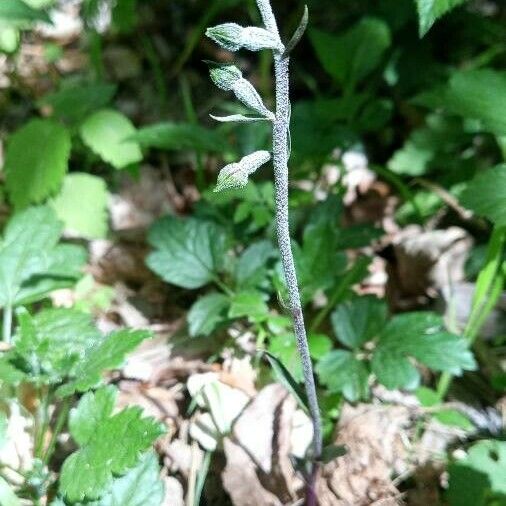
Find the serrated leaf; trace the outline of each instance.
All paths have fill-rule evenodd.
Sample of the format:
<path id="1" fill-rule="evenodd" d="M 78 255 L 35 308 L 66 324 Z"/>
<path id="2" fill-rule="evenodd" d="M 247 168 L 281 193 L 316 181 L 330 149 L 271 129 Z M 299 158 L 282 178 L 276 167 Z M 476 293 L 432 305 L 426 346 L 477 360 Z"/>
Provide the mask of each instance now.
<path id="1" fill-rule="evenodd" d="M 201 152 L 223 152 L 229 149 L 226 139 L 218 131 L 210 130 L 200 126 L 187 123 L 181 123 L 165 122 L 147 126 L 138 130 L 131 138 L 140 144 L 143 148 L 154 148 L 164 150 L 193 150 Z"/>
<path id="2" fill-rule="evenodd" d="M 117 111 L 109 109 L 104 109 L 94 113 L 86 119 L 80 128 L 80 134 L 84 143 L 104 161 L 109 163 L 117 169 L 122 169 L 130 165 L 140 162 L 142 159 L 142 155 L 139 144 L 131 138 L 135 135 L 136 130 L 131 121 L 125 116 Z"/>
<path id="3" fill-rule="evenodd" d="M 294 379 L 299 382 L 303 382 L 303 371 L 300 356 L 296 344 L 295 336 L 289 332 L 285 334 L 278 335 L 270 337 L 269 352 L 284 364 L 283 365 L 291 372 Z M 308 343 L 311 356 L 314 360 L 319 360 L 329 352 L 332 348 L 332 343 L 329 337 L 321 334 L 308 334 Z"/>
<path id="4" fill-rule="evenodd" d="M 110 334 L 97 345 L 86 350 L 84 355 L 77 365 L 74 372 L 76 379 L 62 386 L 57 390 L 57 394 L 62 397 L 69 396 L 76 392 L 84 392 L 100 383 L 102 374 L 106 370 L 112 369 L 116 368 L 122 364 L 127 354 L 132 351 L 144 340 L 151 337 L 151 332 L 142 330 L 119 330 Z"/>
<path id="5" fill-rule="evenodd" d="M 246 317 L 252 321 L 264 320 L 268 315 L 268 307 L 265 301 L 265 296 L 260 292 L 252 290 L 236 293 L 231 297 L 230 308 L 228 314 L 229 318 L 237 318 Z"/>
<path id="6" fill-rule="evenodd" d="M 330 392 L 335 393 L 341 392 L 348 401 L 355 402 L 362 399 L 367 399 L 369 395 L 369 388 L 368 384 L 369 374 L 366 364 L 362 361 L 357 359 L 353 353 L 342 350 L 334 350 L 323 357 L 317 365 L 316 370 L 320 380 L 327 387 Z"/>
<path id="7" fill-rule="evenodd" d="M 225 260 L 227 237 L 224 230 L 211 222 L 199 220 L 194 218 L 184 219 L 168 216 L 156 222 L 149 231 L 148 240 L 150 244 L 155 250 L 147 257 L 147 265 L 165 281 L 184 288 L 193 289 L 199 288 L 212 281 L 221 269 Z"/>
<path id="8" fill-rule="evenodd" d="M 59 218 L 63 222 L 68 233 L 74 236 L 90 239 L 100 239 L 106 236 L 108 227 L 107 220 L 107 206 L 108 194 L 106 185 L 103 179 L 89 174 L 81 173 L 73 173 L 66 176 L 60 192 L 50 203 Z"/>
<path id="9" fill-rule="evenodd" d="M 226 295 L 219 293 L 210 293 L 200 298 L 191 308 L 187 316 L 189 327 L 190 336 L 194 337 L 199 336 L 208 336 L 215 330 L 218 324 L 224 320 L 225 313 L 230 303 L 229 299 Z"/>
<path id="10" fill-rule="evenodd" d="M 342 35 L 338 36 L 318 30 L 311 30 L 309 35 L 318 57 L 325 70 L 343 86 L 353 88 L 380 64 L 386 51 L 391 46 L 391 34 L 388 26 L 383 20 L 372 18 L 363 19 Z"/>
<path id="11" fill-rule="evenodd" d="M 87 117 L 91 113 L 108 105 L 116 93 L 117 86 L 113 84 L 96 83 L 92 84 L 75 86 L 66 86 L 53 93 L 44 96 L 39 102 L 39 106 L 50 107 L 54 115 L 58 117 L 74 123 L 81 121 Z"/>
<path id="12" fill-rule="evenodd" d="M 83 397 L 75 411 L 72 436 L 84 442 L 78 450 L 65 460 L 60 477 L 60 492 L 71 502 L 83 501 L 87 499 L 98 499 L 111 489 L 114 475 L 122 475 L 139 463 L 141 456 L 164 431 L 161 425 L 152 418 L 143 418 L 141 409 L 137 407 L 127 408 L 110 417 L 111 389 L 106 392 L 99 390 L 96 394 L 90 393 Z M 83 429 L 78 422 L 85 420 L 86 413 L 96 417 L 97 423 L 95 430 L 91 431 L 93 423 L 87 423 Z"/>
<path id="13" fill-rule="evenodd" d="M 239 288 L 253 288 L 257 287 L 265 280 L 267 273 L 266 263 L 277 253 L 270 241 L 260 241 L 249 246 L 241 255 L 236 265 L 235 274 L 236 281 Z"/>
<path id="14" fill-rule="evenodd" d="M 43 21 L 41 22 L 52 23 L 47 13 L 41 10 L 31 7 L 21 0 L 2 0 L 0 3 L 0 19 L 1 19 L 20 24 L 28 22 Z"/>
<path id="15" fill-rule="evenodd" d="M 450 372 L 454 375 L 460 375 L 463 370 L 473 370 L 476 366 L 473 356 L 468 347 L 468 342 L 463 338 L 449 333 L 444 330 L 442 319 L 438 315 L 428 312 L 417 312 L 399 315 L 392 319 L 382 331 L 372 359 L 372 369 L 380 383 L 390 389 L 399 388 L 415 388 L 419 381 L 419 374 L 416 368 L 410 361 L 410 357 L 426 365 L 434 370 Z"/>
<path id="16" fill-rule="evenodd" d="M 373 296 L 364 296 L 347 301 L 337 307 L 331 315 L 331 320 L 334 332 L 341 343 L 350 348 L 355 349 L 359 348 L 366 342 L 377 336 L 386 323 L 387 313 L 387 307 L 385 302 Z"/>
<path id="17" fill-rule="evenodd" d="M 457 6 L 462 4 L 468 0 L 416 0 L 419 18 L 419 29 L 421 38 L 426 34 L 437 20 Z"/>
<path id="18" fill-rule="evenodd" d="M 463 205 L 480 215 L 489 218 L 497 227 L 506 226 L 506 163 L 495 168 L 489 169 L 475 177 L 468 185 L 461 198 Z"/>
<path id="19" fill-rule="evenodd" d="M 61 234 L 62 227 L 53 210 L 47 207 L 34 207 L 17 214 L 8 222 L 0 248 L 0 306 L 17 304 L 29 295 L 32 300 L 38 300 L 54 288 L 53 281 L 59 281 L 67 286 L 71 277 L 75 280 L 77 275 L 78 261 L 82 261 L 82 255 L 77 259 L 77 251 L 82 252 L 82 247 L 57 244 Z M 68 258 L 68 253 L 72 253 L 72 262 L 67 262 Z"/>
<path id="20" fill-rule="evenodd" d="M 56 192 L 59 188 L 67 171 L 71 145 L 70 134 L 64 127 L 50 120 L 44 119 L 33 119 L 18 130 L 10 137 L 7 147 L 5 165 L 6 186 L 9 197 L 17 209 L 26 207 L 32 203 L 39 203 Z"/>

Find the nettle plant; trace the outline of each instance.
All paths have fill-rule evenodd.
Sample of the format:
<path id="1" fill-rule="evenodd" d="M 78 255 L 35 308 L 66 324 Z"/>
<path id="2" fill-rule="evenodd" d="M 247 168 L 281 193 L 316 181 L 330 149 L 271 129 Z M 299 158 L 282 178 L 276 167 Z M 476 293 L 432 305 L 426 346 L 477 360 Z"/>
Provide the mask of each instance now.
<path id="1" fill-rule="evenodd" d="M 73 286 L 79 277 L 86 257 L 83 247 L 59 242 L 63 227 L 50 207 L 36 207 L 18 213 L 7 223 L 0 249 L 0 281 L 3 311 L 3 342 L 0 353 L 0 503 L 16 506 L 27 500 L 32 504 L 50 503 L 54 506 L 81 504 L 109 505 L 114 504 L 131 505 L 135 504 L 158 505 L 163 501 L 164 492 L 156 456 L 151 450 L 152 444 L 164 431 L 162 425 L 152 418 L 143 417 L 140 407 L 130 407 L 114 412 L 118 390 L 113 386 L 102 386 L 104 372 L 119 367 L 128 353 L 150 336 L 150 331 L 121 329 L 105 336 L 97 329 L 90 314 L 72 308 L 45 308 L 35 312 L 24 307 L 43 299 L 56 288 Z M 63 432 L 71 434 L 70 442 L 60 438 Z M 18 323 L 13 326 L 13 310 Z"/>

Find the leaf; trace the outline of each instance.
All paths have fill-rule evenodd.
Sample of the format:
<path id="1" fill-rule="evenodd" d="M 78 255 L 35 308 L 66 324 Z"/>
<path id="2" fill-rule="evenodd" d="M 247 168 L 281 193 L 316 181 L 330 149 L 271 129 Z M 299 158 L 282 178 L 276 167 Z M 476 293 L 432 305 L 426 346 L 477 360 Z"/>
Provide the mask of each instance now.
<path id="1" fill-rule="evenodd" d="M 138 162 L 142 161 L 142 154 L 138 142 L 132 139 L 136 132 L 136 129 L 128 118 L 122 114 L 114 110 L 108 109 L 103 109 L 93 114 L 87 118 L 80 128 L 80 134 L 84 143 L 103 160 L 109 163 L 117 169 L 121 169 Z"/>
<path id="2" fill-rule="evenodd" d="M 105 238 L 108 228 L 107 202 L 108 196 L 106 184 L 102 178 L 84 173 L 72 173 L 65 177 L 61 191 L 50 203 L 59 218 L 64 223 L 66 231 L 75 236 L 90 239 L 96 239 Z"/>
<path id="3" fill-rule="evenodd" d="M 151 451 L 144 454 L 140 459 L 138 464 L 123 476 L 119 478 L 115 478 L 109 492 L 97 502 L 87 503 L 86 506 L 160 506 L 163 502 L 165 494 L 164 485 L 160 477 L 160 471 L 156 455 Z"/>
<path id="4" fill-rule="evenodd" d="M 506 442 L 495 440 L 485 440 L 477 443 L 469 450 L 467 457 L 453 464 L 449 468 L 450 477 L 449 482 L 449 497 L 451 506 L 484 506 L 491 503 L 485 500 L 495 494 L 506 495 L 506 483 L 504 479 L 506 472 Z"/>
<path id="5" fill-rule="evenodd" d="M 279 360 L 291 373 L 294 379 L 299 382 L 303 382 L 303 371 L 300 356 L 297 349 L 295 336 L 291 333 L 286 333 L 270 337 L 269 352 Z M 314 360 L 318 360 L 327 354 L 332 348 L 332 342 L 327 336 L 319 334 L 308 334 L 308 343 L 311 356 Z"/>
<path id="6" fill-rule="evenodd" d="M 39 102 L 39 106 L 44 107 L 50 107 L 54 115 L 65 120 L 75 123 L 83 120 L 91 113 L 106 106 L 110 103 L 116 92 L 117 86 L 113 84 L 95 83 L 89 84 L 66 86 L 53 93 L 44 96 Z"/>
<path id="7" fill-rule="evenodd" d="M 127 329 L 116 331 L 110 334 L 103 340 L 95 346 L 88 348 L 77 365 L 74 372 L 76 379 L 68 383 L 63 385 L 57 390 L 57 394 L 61 397 L 65 397 L 71 395 L 76 392 L 84 392 L 100 383 L 102 373 L 107 370 L 116 368 L 122 364 L 127 354 L 132 351 L 144 340 L 151 337 L 151 333 L 148 331 Z"/>
<path id="8" fill-rule="evenodd" d="M 419 28 L 420 36 L 423 37 L 428 32 L 435 22 L 438 19 L 450 11 L 457 6 L 465 2 L 467 0 L 416 0 L 419 18 Z"/>
<path id="9" fill-rule="evenodd" d="M 323 448 L 320 460 L 323 464 L 327 464 L 345 455 L 346 455 L 347 451 L 345 446 L 337 445 L 330 445 Z"/>
<path id="10" fill-rule="evenodd" d="M 225 312 L 230 303 L 228 297 L 220 293 L 210 293 L 200 298 L 191 308 L 187 316 L 189 327 L 190 336 L 194 337 L 201 336 L 208 336 L 216 329 L 217 325 L 223 321 Z"/>
<path id="11" fill-rule="evenodd" d="M 148 236 L 149 243 L 156 250 L 147 257 L 147 265 L 165 281 L 184 288 L 193 289 L 202 287 L 215 279 L 217 274 L 223 268 L 227 246 L 227 237 L 225 231 L 213 223 L 192 218 L 184 219 L 168 216 L 157 221 L 150 230 Z"/>
<path id="12" fill-rule="evenodd" d="M 141 461 L 141 453 L 147 450 L 158 437 L 164 433 L 163 426 L 151 418 L 142 418 L 142 410 L 137 407 L 127 408 L 112 416 L 112 392 L 108 386 L 94 393 L 85 394 L 72 414 L 73 422 L 71 426 L 71 433 L 75 440 L 80 443 L 80 448 L 66 459 L 62 467 L 60 478 L 60 492 L 71 502 L 83 501 L 87 499 L 98 499 L 110 490 L 113 485 L 113 475 L 122 475 L 135 466 Z M 88 416 L 91 416 L 94 421 L 90 422 Z"/>
<path id="13" fill-rule="evenodd" d="M 13 54 L 18 50 L 20 42 L 20 30 L 14 26 L 12 26 L 7 22 L 0 20 L 0 51 L 9 54 Z"/>
<path id="14" fill-rule="evenodd" d="M 316 371 L 320 380 L 328 389 L 332 393 L 337 393 L 341 392 L 348 401 L 352 402 L 356 402 L 362 399 L 367 399 L 369 395 L 369 388 L 368 384 L 369 376 L 369 372 L 366 365 L 363 361 L 357 359 L 352 352 L 341 350 L 334 350 L 324 356 L 316 366 Z"/>
<path id="15" fill-rule="evenodd" d="M 10 361 L 12 357 L 12 353 L 2 355 L 0 358 L 0 387 L 4 385 L 14 386 L 19 384 L 25 377 L 24 373 L 14 366 Z"/>
<path id="16" fill-rule="evenodd" d="M 246 317 L 251 321 L 256 321 L 265 319 L 268 315 L 268 307 L 265 301 L 265 297 L 261 292 L 250 290 L 248 291 L 240 292 L 232 296 L 230 307 L 228 314 L 228 318 L 237 318 Z"/>
<path id="17" fill-rule="evenodd" d="M 216 131 L 210 130 L 200 126 L 187 123 L 179 123 L 166 122 L 151 125 L 140 129 L 130 138 L 145 148 L 155 148 L 163 150 L 194 150 L 200 152 L 223 152 L 229 149 L 226 139 Z"/>
<path id="18" fill-rule="evenodd" d="M 351 89 L 355 88 L 357 84 L 378 67 L 391 43 L 391 34 L 388 26 L 383 20 L 372 18 L 364 18 L 342 35 L 338 36 L 318 30 L 310 30 L 309 35 L 317 55 L 325 70 L 340 84 L 344 87 Z"/>
<path id="19" fill-rule="evenodd" d="M 267 275 L 266 263 L 276 254 L 274 247 L 270 241 L 264 240 L 250 245 L 241 255 L 236 265 L 235 273 L 235 277 L 238 287 L 242 289 L 258 287 L 265 279 Z"/>
<path id="20" fill-rule="evenodd" d="M 449 333 L 444 330 L 441 317 L 433 313 L 428 312 L 405 313 L 395 317 L 387 325 L 382 332 L 372 358 L 372 369 L 380 383 L 390 389 L 399 388 L 415 388 L 419 381 L 419 374 L 415 366 L 409 360 L 410 356 L 434 370 L 448 372 L 454 375 L 460 375 L 463 370 L 473 370 L 476 366 L 473 356 L 468 347 L 468 342 L 463 338 Z"/>
<path id="21" fill-rule="evenodd" d="M 25 369 L 29 371 L 33 382 L 40 382 L 48 384 L 59 384 L 64 378 L 75 376 L 76 367 L 90 349 L 103 341 L 103 336 L 94 325 L 91 315 L 73 309 L 61 308 L 41 310 L 33 317 L 24 309 L 18 310 L 17 315 L 19 324 L 15 340 L 15 351 L 19 356 L 19 360 L 26 363 Z"/>
<path id="22" fill-rule="evenodd" d="M 363 344 L 377 336 L 386 323 L 387 315 L 387 307 L 385 302 L 373 296 L 366 296 L 352 299 L 338 306 L 331 315 L 331 320 L 334 332 L 341 343 L 352 349 L 360 348 Z"/>
<path id="23" fill-rule="evenodd" d="M 442 424 L 447 426 L 459 428 L 467 431 L 471 431 L 475 429 L 475 427 L 468 417 L 459 411 L 454 409 L 445 409 L 441 410 L 434 414 L 434 419 L 435 419 Z"/>
<path id="24" fill-rule="evenodd" d="M 297 401 L 298 405 L 305 411 L 308 412 L 308 404 L 306 395 L 299 385 L 288 370 L 279 359 L 267 351 L 261 351 L 262 355 L 267 359 L 279 383 L 285 387 L 293 396 Z"/>
<path id="25" fill-rule="evenodd" d="M 461 200 L 462 204 L 479 215 L 484 216 L 491 220 L 497 227 L 506 226 L 506 163 L 495 168 L 489 169 L 475 177 L 472 181 L 469 182 L 467 188 L 462 195 Z"/>
<path id="26" fill-rule="evenodd" d="M 30 293 L 36 292 L 38 299 L 47 293 L 53 285 L 47 282 L 54 277 L 63 278 L 71 274 L 69 270 L 61 271 L 62 265 L 55 265 L 55 260 L 61 264 L 64 255 L 71 250 L 75 256 L 77 249 L 82 252 L 82 248 L 64 245 L 57 245 L 61 232 L 61 225 L 57 219 L 54 211 L 47 207 L 34 207 L 15 215 L 8 223 L 5 230 L 3 241 L 0 246 L 0 306 L 11 305 L 19 302 L 26 292 Z M 74 275 L 76 263 L 72 263 Z"/>
<path id="27" fill-rule="evenodd" d="M 482 69 L 455 73 L 450 80 L 448 85 L 442 90 L 436 90 L 437 101 L 434 105 L 443 107 L 449 112 L 467 118 L 480 121 L 483 130 L 502 136 L 506 135 L 506 72 L 489 69 Z"/>
<path id="28" fill-rule="evenodd" d="M 26 207 L 31 203 L 39 203 L 58 190 L 67 171 L 71 145 L 70 134 L 64 127 L 50 120 L 44 119 L 33 119 L 18 130 L 10 137 L 7 147 L 4 170 L 6 179 L 6 186 L 9 197 L 17 209 Z"/>
<path id="29" fill-rule="evenodd" d="M 35 9 L 31 7 L 21 0 L 1 0 L 0 5 L 0 20 L 5 20 L 16 23 L 21 24 L 28 22 L 43 21 L 41 22 L 52 23 L 47 13 L 41 10 Z"/>

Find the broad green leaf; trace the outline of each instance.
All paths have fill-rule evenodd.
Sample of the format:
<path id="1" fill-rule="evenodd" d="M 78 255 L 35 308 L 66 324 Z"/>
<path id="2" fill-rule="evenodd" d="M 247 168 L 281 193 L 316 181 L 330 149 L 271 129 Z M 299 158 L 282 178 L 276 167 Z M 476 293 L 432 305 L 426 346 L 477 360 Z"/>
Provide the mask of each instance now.
<path id="1" fill-rule="evenodd" d="M 391 43 L 391 35 L 388 25 L 380 19 L 364 18 L 343 34 L 339 36 L 314 29 L 310 31 L 310 38 L 319 59 L 326 71 L 344 87 L 352 90 L 357 84 L 378 67 Z"/>
<path id="2" fill-rule="evenodd" d="M 187 316 L 189 327 L 190 336 L 194 337 L 199 336 L 208 336 L 216 329 L 217 325 L 223 321 L 228 307 L 230 303 L 229 299 L 226 295 L 219 293 L 210 293 L 200 298 L 191 308 Z"/>
<path id="3" fill-rule="evenodd" d="M 503 498 L 506 494 L 506 482 L 504 478 L 506 474 L 506 442 L 497 440 L 486 440 L 476 443 L 469 451 L 467 457 L 454 463 L 449 466 L 449 485 L 448 498 L 451 506 L 484 506 L 492 504 L 502 506 L 502 502 L 494 503 L 492 498 L 495 493 Z"/>
<path id="4" fill-rule="evenodd" d="M 8 223 L 5 229 L 4 238 L 0 245 L 0 306 L 19 304 L 23 299 L 38 300 L 58 285 L 57 287 L 67 286 L 79 276 L 78 271 L 83 262 L 82 248 L 78 246 L 57 244 L 62 230 L 61 224 L 57 219 L 53 210 L 47 207 L 35 207 L 16 214 Z"/>
<path id="5" fill-rule="evenodd" d="M 19 324 L 15 340 L 15 351 L 19 356 L 18 362 L 24 363 L 24 369 L 30 372 L 31 381 L 53 384 L 57 384 L 67 377 L 73 377 L 78 364 L 93 346 L 99 345 L 103 340 L 103 336 L 94 325 L 91 315 L 67 308 L 55 308 L 41 311 L 32 317 L 27 311 L 22 309 L 17 312 L 17 316 Z"/>
<path id="6" fill-rule="evenodd" d="M 227 151 L 229 147 L 225 137 L 221 135 L 216 131 L 210 130 L 200 126 L 187 123 L 178 123 L 166 122 L 148 126 L 138 130 L 131 138 L 140 144 L 143 148 L 154 148 L 164 150 L 192 150 L 204 152 L 222 152 Z"/>
<path id="7" fill-rule="evenodd" d="M 326 386 L 330 392 L 335 393 L 341 392 L 348 401 L 355 402 L 362 399 L 367 399 L 369 395 L 369 388 L 368 384 L 369 376 L 369 372 L 365 363 L 361 360 L 357 359 L 353 353 L 342 350 L 334 350 L 324 356 L 316 366 L 316 371 L 322 384 Z"/>
<path id="8" fill-rule="evenodd" d="M 489 218 L 497 227 L 506 226 L 506 163 L 495 168 L 489 169 L 475 177 L 468 185 L 461 198 L 463 205 L 480 215 Z"/>
<path id="9" fill-rule="evenodd" d="M 50 107 L 54 115 L 60 118 L 73 122 L 81 121 L 87 117 L 91 113 L 108 105 L 111 101 L 116 92 L 116 85 L 112 84 L 95 83 L 95 84 L 72 86 L 67 86 L 45 96 L 39 102 L 40 106 Z"/>
<path id="10" fill-rule="evenodd" d="M 94 113 L 86 119 L 80 128 L 80 134 L 84 143 L 103 160 L 109 163 L 117 169 L 122 169 L 130 165 L 140 162 L 142 159 L 142 154 L 138 142 L 131 139 L 136 132 L 135 128 L 129 119 L 118 111 L 108 109 L 104 109 Z"/>
<path id="11" fill-rule="evenodd" d="M 64 127 L 50 120 L 44 119 L 33 119 L 14 133 L 10 138 L 7 147 L 4 170 L 6 179 L 6 186 L 9 197 L 17 209 L 26 207 L 32 203 L 39 203 L 57 191 L 60 187 L 68 167 L 71 144 L 70 134 Z"/>
<path id="12" fill-rule="evenodd" d="M 459 5 L 463 4 L 467 0 L 416 0 L 419 19 L 419 28 L 420 36 L 423 37 L 428 32 L 435 22 L 438 19 Z"/>
<path id="13" fill-rule="evenodd" d="M 106 370 L 117 368 L 123 363 L 126 355 L 132 351 L 144 340 L 152 336 L 149 331 L 137 330 L 119 330 L 110 334 L 99 344 L 87 349 L 74 370 L 74 374 L 76 379 L 62 386 L 57 390 L 57 394 L 62 397 L 71 395 L 76 392 L 84 392 L 100 383 L 102 374 Z"/>
<path id="14" fill-rule="evenodd" d="M 270 241 L 264 240 L 253 244 L 246 249 L 241 255 L 236 265 L 235 274 L 236 281 L 239 288 L 254 288 L 259 286 L 265 281 L 267 274 L 266 264 L 275 254 L 275 249 Z"/>
<path id="15" fill-rule="evenodd" d="M 184 219 L 168 216 L 157 221 L 149 231 L 148 240 L 154 251 L 147 257 L 147 265 L 165 281 L 184 288 L 193 289 L 199 288 L 213 281 L 224 264 L 227 247 L 227 237 L 225 231 L 213 223 L 192 218 Z"/>
<path id="16" fill-rule="evenodd" d="M 332 323 L 334 332 L 340 342 L 352 349 L 360 348 L 363 344 L 377 336 L 386 323 L 387 315 L 387 308 L 386 303 L 373 296 L 364 296 L 347 301 L 337 307 L 331 316 Z"/>
<path id="17" fill-rule="evenodd" d="M 5 354 L 0 358 L 0 388 L 4 385 L 9 385 L 13 386 L 19 384 L 25 377 L 24 373 L 17 368 L 11 363 L 10 359 L 13 358 L 13 353 Z"/>
<path id="18" fill-rule="evenodd" d="M 106 237 L 108 227 L 107 220 L 107 204 L 108 194 L 106 184 L 102 178 L 84 173 L 72 173 L 65 177 L 61 191 L 50 203 L 59 218 L 64 224 L 67 231 L 72 235 L 89 239 L 97 239 Z"/>
<path id="19" fill-rule="evenodd" d="M 150 451 L 141 456 L 138 464 L 123 476 L 114 479 L 110 491 L 97 502 L 86 503 L 86 506 L 159 506 L 163 504 L 165 492 L 163 483 L 160 477 L 160 471 L 156 454 Z"/>
<path id="20" fill-rule="evenodd" d="M 264 319 L 268 316 L 268 307 L 265 301 L 265 296 L 260 292 L 252 290 L 240 292 L 232 296 L 231 299 L 230 308 L 228 314 L 229 318 L 236 318 L 247 317 L 253 321 Z"/>
<path id="21" fill-rule="evenodd" d="M 0 504 L 3 506 L 21 506 L 21 502 L 16 495 L 9 484 L 4 478 L 0 476 Z"/>
<path id="22" fill-rule="evenodd" d="M 415 388 L 419 381 L 419 374 L 416 368 L 408 359 L 413 358 L 434 370 L 448 372 L 459 376 L 463 370 L 474 370 L 476 363 L 465 339 L 449 333 L 444 330 L 442 319 L 437 314 L 426 312 L 417 312 L 399 315 L 392 319 L 382 331 L 372 359 L 372 369 L 380 383 L 390 389 L 399 388 Z"/>
<path id="23" fill-rule="evenodd" d="M 303 373 L 301 361 L 296 344 L 295 336 L 291 333 L 288 333 L 270 337 L 269 352 L 284 364 L 283 365 L 291 372 L 294 379 L 299 382 L 303 382 Z M 332 342 L 327 336 L 319 334 L 309 334 L 308 341 L 311 357 L 315 360 L 319 360 L 329 352 L 332 348 Z"/>
<path id="24" fill-rule="evenodd" d="M 141 461 L 141 456 L 164 431 L 163 426 L 151 418 L 143 418 L 141 409 L 137 407 L 127 408 L 112 416 L 110 412 L 112 404 L 112 393 L 100 390 L 94 394 L 90 393 L 84 396 L 73 415 L 72 435 L 78 442 L 82 441 L 78 450 L 65 460 L 60 477 L 60 493 L 70 502 L 98 499 L 110 491 L 114 483 L 113 476 L 123 475 L 135 466 Z M 94 423 L 87 420 L 86 414 L 96 418 L 96 429 L 92 431 Z M 85 427 L 81 428 L 81 422 L 85 422 Z"/>
<path id="25" fill-rule="evenodd" d="M 500 136 L 506 136 L 506 72 L 489 69 L 474 70 L 458 72 L 453 75 L 445 89 L 436 91 L 436 98 L 431 105 L 444 108 L 449 112 L 462 117 L 479 121 L 482 129 Z"/>
<path id="26" fill-rule="evenodd" d="M 453 427 L 459 428 L 467 431 L 471 431 L 475 429 L 475 427 L 471 421 L 464 414 L 457 410 L 453 409 L 445 409 L 441 410 L 434 414 L 434 419 L 443 424 L 448 426 Z"/>
<path id="27" fill-rule="evenodd" d="M 0 5 L 0 20 L 6 20 L 14 23 L 21 24 L 29 22 L 41 21 L 43 22 L 50 23 L 51 21 L 47 13 L 41 10 L 35 9 L 21 0 L 1 0 Z"/>
<path id="28" fill-rule="evenodd" d="M 17 51 L 20 41 L 20 30 L 16 27 L 11 25 L 7 22 L 0 20 L 0 52 L 11 54 Z"/>

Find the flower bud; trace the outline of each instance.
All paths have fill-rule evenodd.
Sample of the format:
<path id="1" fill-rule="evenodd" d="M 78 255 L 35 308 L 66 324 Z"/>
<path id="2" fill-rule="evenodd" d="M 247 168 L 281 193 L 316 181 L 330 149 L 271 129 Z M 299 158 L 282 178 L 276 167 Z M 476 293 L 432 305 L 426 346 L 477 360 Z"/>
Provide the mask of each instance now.
<path id="1" fill-rule="evenodd" d="M 217 181 L 217 185 L 214 191 L 219 192 L 227 189 L 238 188 L 243 188 L 248 183 L 249 175 L 253 174 L 256 170 L 266 163 L 271 159 L 271 154 L 267 151 L 258 151 L 243 158 L 240 162 L 227 165 L 219 173 Z"/>
<path id="2" fill-rule="evenodd" d="M 230 91 L 235 83 L 242 78 L 242 73 L 236 66 L 232 65 L 222 65 L 220 66 L 212 67 L 210 70 L 210 76 L 213 82 L 217 87 L 226 91 Z"/>
<path id="3" fill-rule="evenodd" d="M 232 90 L 238 99 L 244 104 L 270 120 L 274 120 L 275 117 L 273 113 L 267 109 L 262 100 L 262 99 L 252 84 L 245 79 L 239 79 L 233 83 Z"/>
<path id="4" fill-rule="evenodd" d="M 265 29 L 257 27 L 242 27 L 235 23 L 226 23 L 207 29 L 206 35 L 226 50 L 232 51 L 236 51 L 243 48 L 253 51 L 268 49 L 283 51 L 284 47 L 278 36 Z"/>

